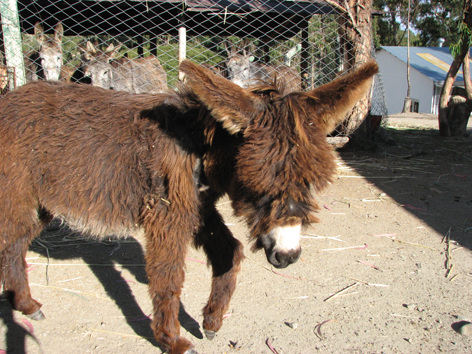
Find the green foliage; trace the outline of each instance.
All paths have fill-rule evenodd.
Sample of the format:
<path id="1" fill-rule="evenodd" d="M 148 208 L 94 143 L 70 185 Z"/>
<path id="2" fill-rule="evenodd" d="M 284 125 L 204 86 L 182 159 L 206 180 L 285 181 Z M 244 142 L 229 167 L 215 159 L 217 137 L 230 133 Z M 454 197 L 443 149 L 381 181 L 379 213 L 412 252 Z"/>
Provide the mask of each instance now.
<path id="1" fill-rule="evenodd" d="M 459 32 L 459 28 L 463 16 L 462 12 L 464 0 L 432 0 L 428 1 L 419 1 L 417 15 L 414 19 L 413 24 L 420 33 L 420 40 L 423 46 L 435 46 L 440 38 L 444 38 L 446 46 L 452 43 L 457 42 L 460 36 Z"/>
<path id="2" fill-rule="evenodd" d="M 439 38 L 445 38 L 445 45 L 459 41 L 459 25 L 461 21 L 463 4 L 463 0 L 410 0 L 410 27 L 413 31 L 410 34 L 410 45 L 415 46 L 437 46 Z M 386 45 L 396 46 L 401 45 L 406 45 L 406 34 L 404 30 L 408 22 L 408 0 L 373 0 L 373 9 L 385 11 L 385 15 L 380 17 L 375 17 L 373 21 L 374 37 L 375 46 Z"/>
<path id="3" fill-rule="evenodd" d="M 471 31 L 463 21 L 461 21 L 459 28 L 459 36 L 460 34 L 459 40 L 455 43 L 450 44 L 449 49 L 454 59 L 461 51 L 461 47 L 462 49 L 465 44 L 465 46 L 470 48 L 472 44 L 472 35 Z"/>

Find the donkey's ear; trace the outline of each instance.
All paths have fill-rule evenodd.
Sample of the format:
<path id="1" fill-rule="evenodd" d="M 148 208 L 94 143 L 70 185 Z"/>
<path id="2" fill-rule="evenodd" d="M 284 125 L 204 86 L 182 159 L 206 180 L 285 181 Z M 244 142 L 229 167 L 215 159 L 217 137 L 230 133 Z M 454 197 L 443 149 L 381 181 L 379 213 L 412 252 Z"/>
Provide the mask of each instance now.
<path id="1" fill-rule="evenodd" d="M 55 28 L 54 39 L 56 42 L 60 44 L 62 41 L 63 35 L 64 29 L 63 31 L 63 26 L 61 22 L 58 22 Z"/>
<path id="2" fill-rule="evenodd" d="M 235 134 L 245 129 L 248 125 L 251 118 L 263 108 L 263 104 L 259 97 L 209 70 L 190 61 L 183 61 L 180 66 L 180 71 L 185 74 L 187 84 L 203 103 L 211 112 L 217 121 L 221 122 L 224 128 L 228 130 L 231 134 Z"/>
<path id="3" fill-rule="evenodd" d="M 234 44 L 226 38 L 224 42 L 223 41 L 223 46 L 226 52 L 228 58 L 232 57 L 235 53 Z"/>
<path id="4" fill-rule="evenodd" d="M 116 50 L 114 44 L 112 43 L 111 42 L 107 48 L 106 47 L 105 53 L 115 52 L 114 51 Z"/>
<path id="5" fill-rule="evenodd" d="M 94 45 L 89 41 L 87 41 L 86 44 L 86 49 L 85 49 L 88 54 L 91 55 L 97 53 L 97 51 Z"/>
<path id="6" fill-rule="evenodd" d="M 37 41 L 41 46 L 46 40 L 46 38 L 45 36 L 43 27 L 41 26 L 39 22 L 36 22 L 34 29 L 34 33 Z"/>
<path id="7" fill-rule="evenodd" d="M 326 133 L 331 133 L 336 126 L 344 119 L 346 114 L 354 107 L 356 103 L 366 95 L 371 86 L 373 76 L 378 72 L 378 65 L 373 59 L 350 73 L 340 77 L 327 84 L 321 86 L 308 93 L 309 110 L 312 111 L 312 115 L 317 120 L 317 124 L 324 129 Z"/>

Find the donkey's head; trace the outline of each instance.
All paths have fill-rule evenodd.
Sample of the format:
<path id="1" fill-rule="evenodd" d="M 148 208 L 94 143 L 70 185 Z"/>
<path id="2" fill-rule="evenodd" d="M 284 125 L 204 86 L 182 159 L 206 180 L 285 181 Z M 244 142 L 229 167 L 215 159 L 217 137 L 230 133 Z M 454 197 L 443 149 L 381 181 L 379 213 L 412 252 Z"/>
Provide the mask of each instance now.
<path id="1" fill-rule="evenodd" d="M 260 66 L 256 65 L 254 56 L 250 54 L 250 44 L 246 41 L 242 41 L 237 45 L 229 41 L 228 40 L 225 44 L 228 57 L 227 56 L 226 64 L 228 79 L 233 82 L 244 88 L 246 88 L 252 85 L 257 84 L 259 80 L 263 78 L 264 74 L 261 70 Z"/>
<path id="2" fill-rule="evenodd" d="M 268 261 L 276 267 L 282 268 L 297 261 L 300 255 L 300 235 L 302 227 L 318 221 L 314 214 L 319 207 L 311 191 L 319 191 L 331 181 L 336 167 L 332 150 L 326 140 L 326 134 L 331 132 L 358 100 L 365 96 L 371 85 L 372 77 L 379 69 L 373 60 L 351 73 L 309 92 L 293 92 L 285 94 L 274 85 L 255 87 L 250 90 L 244 89 L 188 61 L 181 64 L 181 69 L 186 75 L 188 85 L 226 130 L 238 138 L 237 152 L 228 191 L 236 214 L 245 217 L 250 229 L 250 238 L 254 240 L 254 249 L 264 248 Z"/>
<path id="3" fill-rule="evenodd" d="M 88 40 L 85 48 L 79 47 L 79 49 L 82 53 L 82 60 L 84 63 L 84 75 L 90 78 L 92 85 L 108 89 L 113 88 L 113 72 L 112 63 L 121 47 L 121 45 L 117 46 L 111 44 L 103 51 L 97 48 Z"/>
<path id="4" fill-rule="evenodd" d="M 237 45 L 229 41 L 225 42 L 226 51 L 228 56 L 226 60 L 226 67 L 228 79 L 241 87 L 246 88 L 260 83 L 260 80 L 266 80 L 270 78 L 267 68 L 262 64 L 255 62 L 255 57 L 251 53 L 255 51 L 252 44 L 247 40 L 243 40 L 237 44 Z"/>
<path id="5" fill-rule="evenodd" d="M 50 37 L 45 34 L 43 28 L 38 21 L 35 25 L 34 31 L 36 40 L 40 47 L 37 53 L 37 57 L 36 62 L 38 66 L 37 70 L 43 72 L 37 75 L 46 80 L 52 80 L 57 81 L 59 79 L 63 62 L 62 48 L 63 26 L 59 21 L 55 28 L 54 36 Z"/>

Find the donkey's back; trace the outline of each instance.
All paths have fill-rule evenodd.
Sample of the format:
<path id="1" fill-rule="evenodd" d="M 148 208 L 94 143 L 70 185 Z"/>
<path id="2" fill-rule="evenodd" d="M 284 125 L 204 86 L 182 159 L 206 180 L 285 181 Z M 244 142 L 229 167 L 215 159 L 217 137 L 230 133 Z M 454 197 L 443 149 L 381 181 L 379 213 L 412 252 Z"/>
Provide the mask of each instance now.
<path id="1" fill-rule="evenodd" d="M 140 58 L 132 60 L 124 58 L 111 62 L 113 77 L 112 79 L 113 89 L 123 91 L 138 93 L 159 93 L 167 90 L 167 75 L 157 57 L 149 56 L 151 57 Z"/>
<path id="2" fill-rule="evenodd" d="M 161 188 L 159 178 L 158 164 L 151 164 L 151 159 L 159 159 L 160 153 L 155 145 L 158 140 L 161 150 L 174 143 L 161 129 L 155 118 L 154 107 L 163 107 L 162 102 L 178 102 L 178 95 L 173 93 L 157 95 L 136 95 L 75 84 L 70 85 L 48 82 L 32 82 L 13 92 L 0 101 L 0 111 L 2 115 L 0 122 L 0 178 L 3 187 L 0 192 L 0 211 L 10 210 L 13 218 L 31 218 L 38 224 L 53 216 L 62 218 L 72 227 L 97 236 L 134 234 L 137 230 L 136 224 L 144 196 L 154 188 Z M 5 235 L 22 233 L 2 231 Z M 178 104 L 163 106 L 176 108 Z M 18 225 L 32 225 L 30 221 Z M 152 174 L 149 165 L 156 169 Z"/>
<path id="3" fill-rule="evenodd" d="M 115 58 L 121 46 L 116 47 L 111 43 L 105 51 L 101 51 L 90 42 L 87 42 L 86 48 L 78 47 L 83 53 L 83 64 L 80 69 L 86 76 L 90 77 L 92 85 L 108 89 L 138 93 L 159 93 L 167 91 L 167 75 L 158 58 L 154 56 L 150 56 L 131 60 L 125 56 L 115 60 Z"/>

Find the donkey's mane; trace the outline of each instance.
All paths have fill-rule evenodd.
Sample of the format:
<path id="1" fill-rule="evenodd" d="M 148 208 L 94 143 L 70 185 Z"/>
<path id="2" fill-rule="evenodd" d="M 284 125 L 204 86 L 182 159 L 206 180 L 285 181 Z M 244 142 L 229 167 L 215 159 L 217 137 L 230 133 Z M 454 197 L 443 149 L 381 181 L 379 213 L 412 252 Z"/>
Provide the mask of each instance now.
<path id="1" fill-rule="evenodd" d="M 271 81 L 259 80 L 258 79 L 259 83 L 246 89 L 251 92 L 258 95 L 267 96 L 277 94 L 279 98 L 284 96 L 291 92 L 287 90 L 287 84 L 285 79 L 274 76 Z"/>

